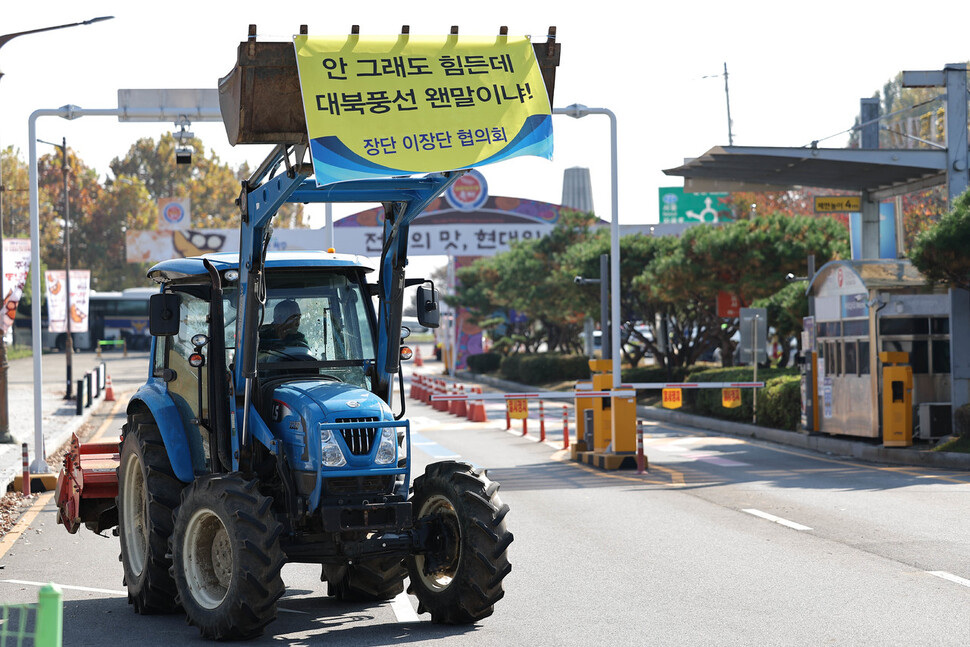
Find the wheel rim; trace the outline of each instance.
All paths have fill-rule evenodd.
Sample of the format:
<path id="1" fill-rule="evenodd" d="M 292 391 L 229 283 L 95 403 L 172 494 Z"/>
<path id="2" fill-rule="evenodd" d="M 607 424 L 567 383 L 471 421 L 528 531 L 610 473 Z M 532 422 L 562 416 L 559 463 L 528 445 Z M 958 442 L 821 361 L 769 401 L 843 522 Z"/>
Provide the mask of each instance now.
<path id="1" fill-rule="evenodd" d="M 417 575 L 426 587 L 434 591 L 442 591 L 448 588 L 457 575 L 459 568 L 461 553 L 460 529 L 457 512 L 449 499 L 440 495 L 432 495 L 421 507 L 419 517 L 423 518 L 432 515 L 439 515 L 441 519 L 441 527 L 446 536 L 441 538 L 443 550 L 441 555 L 435 555 L 435 564 L 431 565 L 425 555 L 416 555 L 415 560 L 418 570 Z"/>
<path id="2" fill-rule="evenodd" d="M 141 575 L 146 562 L 148 547 L 147 504 L 144 475 L 140 462 L 136 457 L 132 456 L 126 463 L 124 471 L 125 495 L 121 513 L 128 564 L 134 575 Z"/>
<path id="3" fill-rule="evenodd" d="M 194 600 L 202 607 L 212 609 L 218 607 L 227 595 L 231 580 L 233 557 L 230 537 L 223 522 L 212 510 L 200 509 L 192 517 L 187 525 L 183 542 L 183 569 L 187 586 Z"/>

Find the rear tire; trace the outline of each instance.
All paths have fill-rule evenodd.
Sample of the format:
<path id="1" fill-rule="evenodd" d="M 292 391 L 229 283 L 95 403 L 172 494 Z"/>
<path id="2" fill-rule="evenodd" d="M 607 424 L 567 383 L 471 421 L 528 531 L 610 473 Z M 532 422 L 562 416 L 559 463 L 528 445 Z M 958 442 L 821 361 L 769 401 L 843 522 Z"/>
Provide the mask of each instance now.
<path id="1" fill-rule="evenodd" d="M 324 567 L 324 573 L 328 583 L 328 594 L 344 602 L 374 602 L 392 599 L 404 591 L 403 581 L 408 574 L 401 557 L 384 557 L 366 560 L 344 567 Z"/>
<path id="2" fill-rule="evenodd" d="M 411 584 L 408 591 L 416 595 L 419 602 L 418 613 L 429 612 L 434 623 L 466 624 L 475 622 L 492 614 L 496 603 L 504 596 L 502 581 L 511 570 L 506 551 L 514 536 L 506 529 L 505 518 L 510 508 L 501 502 L 497 494 L 499 484 L 489 480 L 483 470 L 474 470 L 469 464 L 447 461 L 429 465 L 424 475 L 415 480 L 412 501 L 416 524 L 434 519 L 436 534 L 427 553 L 411 555 L 407 561 Z"/>
<path id="3" fill-rule="evenodd" d="M 272 500 L 259 492 L 254 481 L 247 481 L 237 475 L 213 475 L 200 478 L 184 490 L 181 504 L 176 512 L 175 529 L 170 541 L 176 586 L 189 623 L 199 628 L 204 639 L 236 640 L 257 637 L 277 615 L 276 603 L 285 590 L 280 574 L 284 559 L 279 539 L 283 529 L 272 512 Z"/>
<path id="4" fill-rule="evenodd" d="M 178 503 L 183 485 L 174 475 L 158 427 L 149 413 L 137 413 L 129 416 L 122 445 L 118 470 L 119 491 L 117 501 L 119 533 L 125 584 L 128 590 L 128 601 L 138 614 L 169 613 L 178 610 L 175 584 L 170 574 L 171 560 L 167 555 L 169 538 L 173 530 L 173 512 Z"/>

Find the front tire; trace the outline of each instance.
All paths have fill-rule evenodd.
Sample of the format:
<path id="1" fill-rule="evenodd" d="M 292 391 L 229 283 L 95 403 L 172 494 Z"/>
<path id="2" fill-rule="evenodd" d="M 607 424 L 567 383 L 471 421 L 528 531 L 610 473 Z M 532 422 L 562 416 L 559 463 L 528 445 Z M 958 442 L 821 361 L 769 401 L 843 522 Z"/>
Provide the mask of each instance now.
<path id="1" fill-rule="evenodd" d="M 502 581 L 511 570 L 506 551 L 514 536 L 506 529 L 505 518 L 510 508 L 498 498 L 499 484 L 489 480 L 483 470 L 474 470 L 469 464 L 447 461 L 429 465 L 423 475 L 415 480 L 412 504 L 417 524 L 432 522 L 435 534 L 428 551 L 410 556 L 407 561 L 410 580 L 409 593 L 415 594 L 419 602 L 418 613 L 429 612 L 434 623 L 453 624 L 466 624 L 478 621 L 492 614 L 496 603 L 504 596 Z"/>
<path id="2" fill-rule="evenodd" d="M 222 640 L 246 639 L 260 635 L 267 624 L 277 617 L 276 603 L 285 590 L 280 574 L 284 559 L 279 539 L 283 529 L 272 512 L 272 499 L 264 496 L 257 490 L 255 481 L 247 481 L 236 475 L 212 475 L 199 478 L 183 492 L 182 502 L 176 513 L 175 528 L 170 542 L 173 559 L 173 572 L 179 596 L 189 623 L 199 628 L 203 638 Z"/>
<path id="3" fill-rule="evenodd" d="M 167 557 L 169 538 L 173 530 L 173 512 L 178 503 L 183 485 L 174 475 L 160 431 L 149 413 L 137 413 L 129 416 L 121 451 L 118 472 L 119 490 L 117 503 L 121 552 L 125 584 L 128 590 L 128 601 L 138 614 L 171 613 L 178 609 L 175 583 L 170 573 L 171 559 Z"/>

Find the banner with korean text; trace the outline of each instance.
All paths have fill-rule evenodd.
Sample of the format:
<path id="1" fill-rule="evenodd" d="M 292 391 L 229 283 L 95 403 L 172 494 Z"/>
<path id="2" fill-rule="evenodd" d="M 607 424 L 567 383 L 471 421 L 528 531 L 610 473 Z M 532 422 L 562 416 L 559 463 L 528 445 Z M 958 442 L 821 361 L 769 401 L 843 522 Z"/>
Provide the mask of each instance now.
<path id="1" fill-rule="evenodd" d="M 552 158 L 552 111 L 530 41 L 525 37 L 410 36 L 374 37 L 317 37 L 298 35 L 294 40 L 316 182 L 319 186 L 345 180 L 443 171 L 481 166 L 524 154 Z"/>

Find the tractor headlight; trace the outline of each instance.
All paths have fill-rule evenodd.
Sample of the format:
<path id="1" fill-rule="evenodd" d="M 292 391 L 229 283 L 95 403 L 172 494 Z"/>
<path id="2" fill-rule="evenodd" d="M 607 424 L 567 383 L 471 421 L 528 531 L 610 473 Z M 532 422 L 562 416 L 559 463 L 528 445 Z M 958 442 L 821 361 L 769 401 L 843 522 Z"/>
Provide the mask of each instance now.
<path id="1" fill-rule="evenodd" d="M 390 464 L 396 459 L 396 436 L 395 429 L 391 428 L 384 428 L 381 432 L 380 441 L 376 455 L 375 462 L 378 464 Z"/>
<path id="2" fill-rule="evenodd" d="M 340 447 L 339 444 L 330 429 L 320 429 L 321 437 L 322 458 L 323 466 L 328 467 L 340 467 L 346 465 L 346 460 Z"/>

